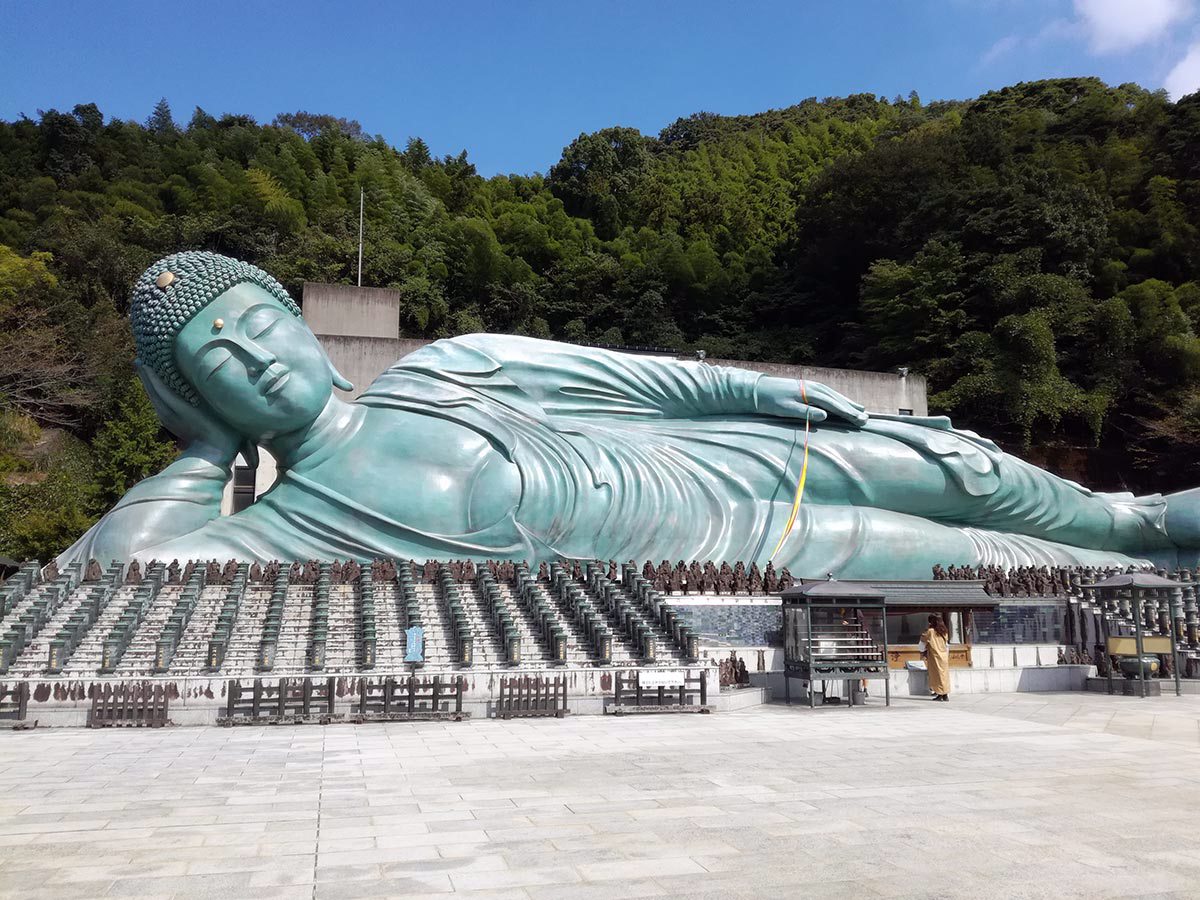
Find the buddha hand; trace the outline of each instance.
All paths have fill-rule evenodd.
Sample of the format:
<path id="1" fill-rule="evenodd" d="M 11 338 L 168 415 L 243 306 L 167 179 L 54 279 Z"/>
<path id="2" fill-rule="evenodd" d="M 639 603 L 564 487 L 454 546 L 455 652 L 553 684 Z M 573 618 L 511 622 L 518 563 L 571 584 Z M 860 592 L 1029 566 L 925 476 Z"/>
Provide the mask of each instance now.
<path id="1" fill-rule="evenodd" d="M 863 406 L 840 394 L 823 384 L 815 382 L 800 382 L 794 379 L 765 376 L 758 382 L 756 391 L 757 411 L 763 414 L 789 418 L 807 419 L 813 423 L 825 421 L 831 415 L 841 424 L 847 424 L 858 427 L 866 423 L 869 417 Z"/>
<path id="2" fill-rule="evenodd" d="M 251 445 L 247 447 L 245 437 L 221 420 L 203 405 L 193 406 L 166 386 L 152 369 L 138 362 L 135 366 L 142 383 L 162 425 L 182 442 L 190 453 L 200 456 L 222 467 L 230 467 L 240 449 L 252 466 L 257 464 L 257 450 Z"/>

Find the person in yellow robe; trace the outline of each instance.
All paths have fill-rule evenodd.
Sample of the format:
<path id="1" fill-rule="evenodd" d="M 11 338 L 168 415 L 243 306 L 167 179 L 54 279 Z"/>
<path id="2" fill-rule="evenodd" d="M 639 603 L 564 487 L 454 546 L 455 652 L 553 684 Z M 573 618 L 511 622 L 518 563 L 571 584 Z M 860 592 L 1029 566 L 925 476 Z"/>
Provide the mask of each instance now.
<path id="1" fill-rule="evenodd" d="M 949 631 L 941 616 L 936 614 L 931 614 L 928 619 L 930 627 L 921 635 L 921 642 L 924 648 L 922 654 L 926 662 L 929 689 L 934 695 L 934 701 L 948 702 L 950 687 L 949 664 Z"/>

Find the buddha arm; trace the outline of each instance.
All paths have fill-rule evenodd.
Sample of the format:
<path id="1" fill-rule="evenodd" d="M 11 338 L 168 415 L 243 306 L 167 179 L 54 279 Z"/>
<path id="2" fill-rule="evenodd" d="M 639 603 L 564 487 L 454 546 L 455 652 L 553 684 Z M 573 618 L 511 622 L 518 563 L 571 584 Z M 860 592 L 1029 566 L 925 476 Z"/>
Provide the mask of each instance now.
<path id="1" fill-rule="evenodd" d="M 659 357 L 633 355 L 521 337 L 479 334 L 460 337 L 447 342 L 485 355 L 499 366 L 500 373 L 550 414 L 569 416 L 607 415 L 676 418 L 716 415 L 757 414 L 760 384 L 778 380 L 748 370 Z"/>
<path id="2" fill-rule="evenodd" d="M 98 560 L 127 559 L 138 552 L 192 532 L 219 516 L 222 492 L 230 476 L 230 468 L 215 463 L 199 455 L 186 451 L 182 456 L 157 475 L 144 479 L 128 491 L 116 505 L 59 558 L 60 563 L 93 558 Z"/>

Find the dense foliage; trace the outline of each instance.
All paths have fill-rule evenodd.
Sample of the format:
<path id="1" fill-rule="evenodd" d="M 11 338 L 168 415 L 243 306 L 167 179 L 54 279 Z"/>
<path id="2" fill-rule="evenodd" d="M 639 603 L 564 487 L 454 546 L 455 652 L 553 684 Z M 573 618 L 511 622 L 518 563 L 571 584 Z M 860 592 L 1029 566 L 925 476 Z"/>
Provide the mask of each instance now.
<path id="1" fill-rule="evenodd" d="M 195 113 L 179 125 L 163 100 L 144 124 L 106 119 L 92 103 L 0 125 L 0 552 L 47 556 L 171 451 L 130 371 L 131 343 L 123 322 L 129 286 L 146 264 L 176 248 L 209 248 L 263 265 L 298 295 L 302 281 L 352 281 L 356 259 L 359 191 L 366 192 L 364 283 L 399 289 L 405 333 L 433 337 L 486 329 L 613 344 L 705 349 L 710 355 L 885 369 L 902 365 L 929 376 L 935 410 L 1068 474 L 1107 488 L 1172 489 L 1200 482 L 1200 94 L 1175 102 L 1131 84 L 1111 88 L 1093 78 L 1019 84 L 969 102 L 933 103 L 859 95 L 740 117 L 694 114 L 649 137 L 624 127 L 579 136 L 546 175 L 479 177 L 464 153 L 436 159 L 418 138 L 399 151 L 347 119 L 299 112 L 261 126 L 247 116 Z"/>

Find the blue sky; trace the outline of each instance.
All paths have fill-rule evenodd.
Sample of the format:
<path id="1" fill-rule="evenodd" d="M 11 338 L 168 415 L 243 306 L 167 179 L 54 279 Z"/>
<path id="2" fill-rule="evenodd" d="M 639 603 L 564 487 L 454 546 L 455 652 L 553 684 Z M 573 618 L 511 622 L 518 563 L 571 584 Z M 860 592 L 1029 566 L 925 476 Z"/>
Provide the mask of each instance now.
<path id="1" fill-rule="evenodd" d="M 185 123 L 197 104 L 213 114 L 238 111 L 268 122 L 276 113 L 303 109 L 352 117 L 397 146 L 419 134 L 438 155 L 466 149 L 482 174 L 545 171 L 577 134 L 612 125 L 634 126 L 649 134 L 692 112 L 750 113 L 824 96 L 868 91 L 889 97 L 915 90 L 925 99 L 963 98 L 1025 79 L 1094 74 L 1112 83 L 1131 81 L 1178 96 L 1200 88 L 1200 0 L 830 0 L 826 2 L 708 2 L 704 0 L 509 2 L 269 2 L 212 0 L 184 3 L 90 0 L 83 2 L 0 0 L 0 119 L 91 101 L 108 116 L 144 120 L 159 97 L 167 97 L 177 118 Z"/>

